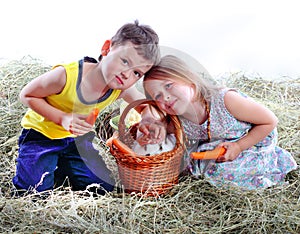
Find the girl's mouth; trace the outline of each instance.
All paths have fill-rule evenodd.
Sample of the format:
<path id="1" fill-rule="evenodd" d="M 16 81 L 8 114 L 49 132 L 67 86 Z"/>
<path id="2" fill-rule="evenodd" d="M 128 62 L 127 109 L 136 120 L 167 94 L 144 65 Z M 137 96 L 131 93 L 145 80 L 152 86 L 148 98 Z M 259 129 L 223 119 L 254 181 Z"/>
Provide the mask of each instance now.
<path id="1" fill-rule="evenodd" d="M 175 104 L 176 100 L 175 100 L 171 102 L 169 102 L 168 106 L 170 107 L 168 108 L 173 108 L 174 104 Z"/>
<path id="2" fill-rule="evenodd" d="M 170 110 L 173 111 L 174 111 L 173 108 L 175 104 L 176 100 L 173 101 L 165 104 L 166 109 L 170 111 Z"/>

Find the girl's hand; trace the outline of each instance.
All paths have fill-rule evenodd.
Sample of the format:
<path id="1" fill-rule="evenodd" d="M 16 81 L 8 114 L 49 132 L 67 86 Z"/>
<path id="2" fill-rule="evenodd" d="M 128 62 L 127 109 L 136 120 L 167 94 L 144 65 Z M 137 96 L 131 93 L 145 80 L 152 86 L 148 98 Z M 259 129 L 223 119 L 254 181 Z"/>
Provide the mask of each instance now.
<path id="1" fill-rule="evenodd" d="M 137 139 L 137 140 L 140 145 L 153 144 L 161 143 L 166 137 L 167 131 L 166 126 L 162 123 L 157 121 L 153 122 L 153 121 L 142 120 L 140 124 L 139 125 L 139 131 L 143 133 L 143 136 Z"/>
<path id="2" fill-rule="evenodd" d="M 85 134 L 89 132 L 93 129 L 93 125 L 89 124 L 84 120 L 88 117 L 85 115 L 78 114 L 72 113 L 66 113 L 62 118 L 62 127 L 64 128 L 71 133 L 75 135 L 80 136 Z"/>
<path id="3" fill-rule="evenodd" d="M 237 157 L 242 151 L 238 143 L 236 142 L 224 142 L 220 144 L 219 143 L 218 147 L 224 147 L 226 149 L 226 153 L 218 158 L 218 159 L 215 161 L 219 163 L 228 161 L 232 161 L 237 158 Z"/>

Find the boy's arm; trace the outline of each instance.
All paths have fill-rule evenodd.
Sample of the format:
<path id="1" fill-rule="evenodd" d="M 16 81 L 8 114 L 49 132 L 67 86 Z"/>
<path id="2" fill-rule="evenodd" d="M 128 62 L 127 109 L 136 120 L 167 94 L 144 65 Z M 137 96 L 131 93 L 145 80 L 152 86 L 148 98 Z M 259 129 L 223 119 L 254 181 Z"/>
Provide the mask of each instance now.
<path id="1" fill-rule="evenodd" d="M 162 142 L 166 135 L 166 128 L 164 124 L 162 124 L 161 120 L 162 120 L 160 115 L 152 108 L 145 104 L 146 105 L 141 105 L 135 108 L 138 112 L 142 114 L 142 120 L 140 124 L 139 129 L 142 133 L 148 136 L 150 135 L 150 131 L 154 133 L 152 137 L 149 141 L 145 142 L 140 142 L 140 144 L 153 143 L 158 143 Z M 128 89 L 122 92 L 119 98 L 123 98 L 126 102 L 130 103 L 133 101 L 141 99 L 145 99 L 145 95 L 141 92 L 134 86 L 133 86 Z"/>
<path id="2" fill-rule="evenodd" d="M 142 115 L 142 119 L 139 125 L 139 129 L 143 134 L 143 136 L 136 140 L 138 141 L 140 145 L 153 144 L 160 143 L 165 139 L 167 132 L 167 123 L 165 117 L 158 113 L 156 109 L 155 108 L 151 106 L 146 106 L 148 107 L 144 108 L 141 114 Z"/>
<path id="3" fill-rule="evenodd" d="M 61 124 L 62 114 L 65 113 L 61 111 L 48 104 L 45 97 L 55 94 L 60 93 L 64 87 L 66 82 L 66 75 L 64 67 L 58 67 L 46 73 L 45 73 L 29 82 L 21 91 L 19 96 L 22 103 L 41 115 L 57 124 Z"/>
<path id="4" fill-rule="evenodd" d="M 52 106 L 44 99 L 48 96 L 60 93 L 63 89 L 65 85 L 66 81 L 66 73 L 64 67 L 60 66 L 36 78 L 27 84 L 21 91 L 19 96 L 22 103 L 30 108 L 40 115 L 57 124 L 60 125 L 68 131 L 75 135 L 82 135 L 86 133 L 92 129 L 92 125 L 85 122 L 84 120 L 86 116 L 78 114 L 71 113 L 67 113 L 56 108 Z"/>
<path id="5" fill-rule="evenodd" d="M 136 88 L 137 87 L 133 85 L 133 86 L 129 88 L 126 90 L 122 91 L 121 96 L 120 94 L 119 98 L 123 98 L 126 102 L 130 103 L 137 100 L 141 99 L 145 99 L 145 95 Z M 143 112 L 141 111 L 147 106 L 145 105 L 141 105 L 135 108 L 139 113 Z"/>

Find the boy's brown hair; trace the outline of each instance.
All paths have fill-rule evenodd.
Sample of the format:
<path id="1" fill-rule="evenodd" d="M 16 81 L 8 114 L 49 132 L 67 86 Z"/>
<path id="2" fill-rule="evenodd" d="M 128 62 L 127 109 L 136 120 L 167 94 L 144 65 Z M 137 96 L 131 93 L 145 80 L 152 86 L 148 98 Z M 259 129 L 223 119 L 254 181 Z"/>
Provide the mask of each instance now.
<path id="1" fill-rule="evenodd" d="M 128 23 L 122 26 L 111 39 L 111 46 L 118 45 L 122 45 L 129 41 L 136 46 L 135 48 L 140 56 L 150 61 L 155 65 L 159 63 L 160 57 L 159 42 L 159 38 L 157 34 L 150 26 L 146 25 L 139 25 L 139 21 L 135 19 L 134 23 Z M 99 61 L 100 61 L 102 56 L 100 54 Z"/>

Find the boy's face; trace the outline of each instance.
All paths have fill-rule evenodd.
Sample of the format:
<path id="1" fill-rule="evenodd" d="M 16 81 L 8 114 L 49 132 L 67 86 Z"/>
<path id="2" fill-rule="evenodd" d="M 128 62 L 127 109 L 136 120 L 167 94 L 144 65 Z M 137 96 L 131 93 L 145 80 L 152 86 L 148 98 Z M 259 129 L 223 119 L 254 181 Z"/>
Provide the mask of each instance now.
<path id="1" fill-rule="evenodd" d="M 106 57 L 105 55 L 101 62 L 101 68 L 102 74 L 106 83 L 110 88 L 114 89 L 125 90 L 130 87 L 138 81 L 153 65 L 153 63 L 145 59 L 137 53 L 137 51 L 132 43 L 128 42 L 123 45 L 115 45 L 111 47 L 109 52 Z"/>

